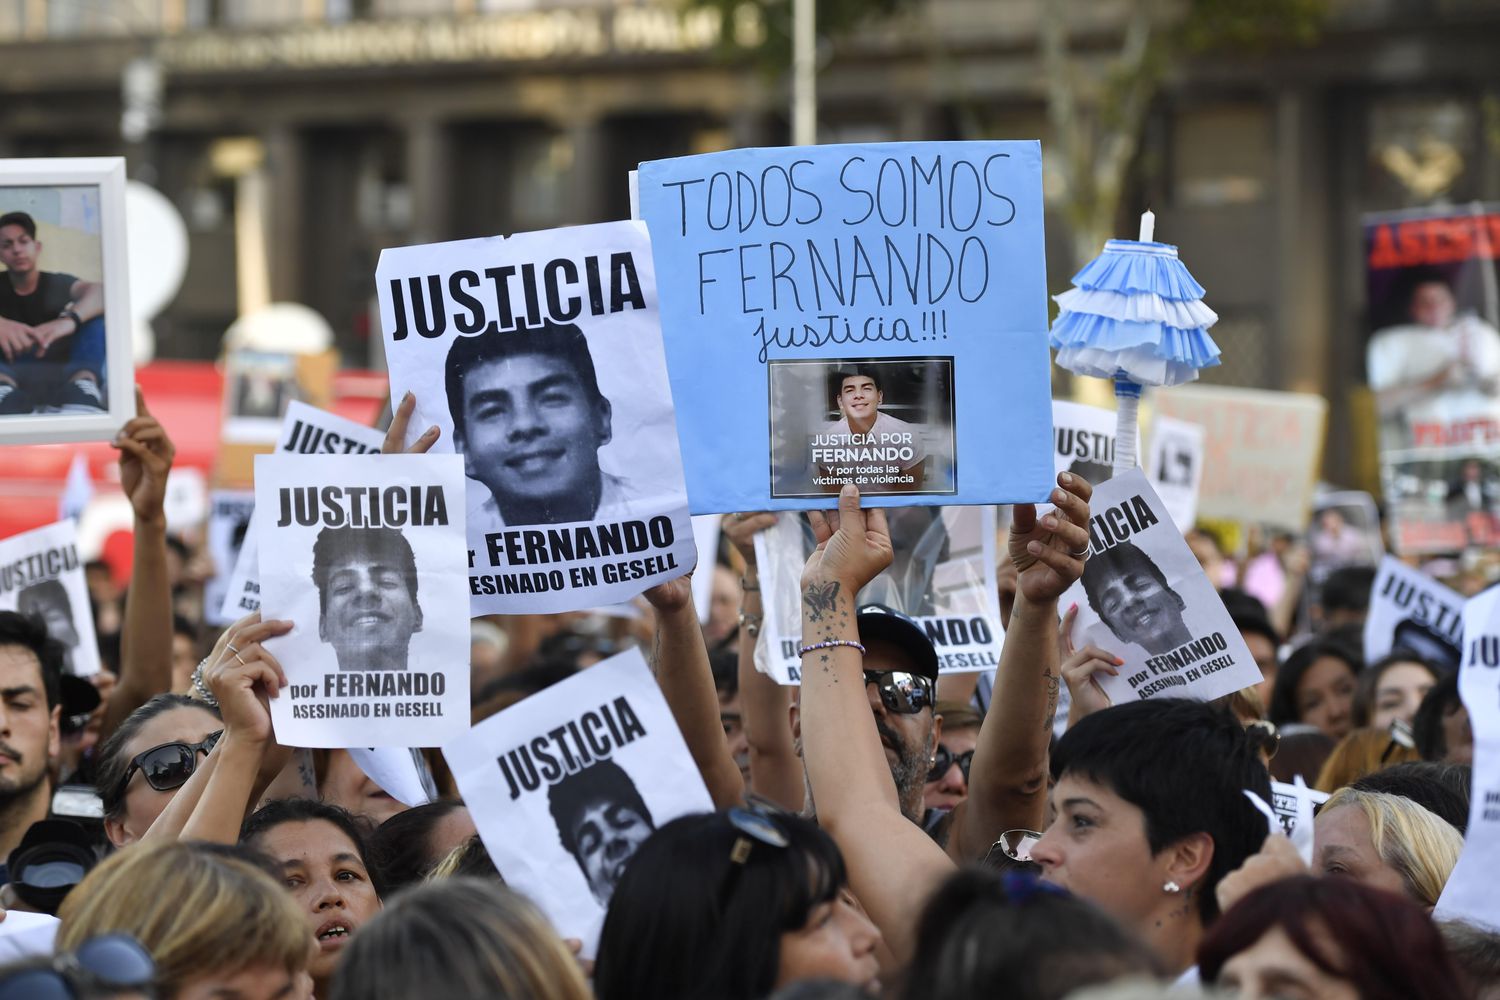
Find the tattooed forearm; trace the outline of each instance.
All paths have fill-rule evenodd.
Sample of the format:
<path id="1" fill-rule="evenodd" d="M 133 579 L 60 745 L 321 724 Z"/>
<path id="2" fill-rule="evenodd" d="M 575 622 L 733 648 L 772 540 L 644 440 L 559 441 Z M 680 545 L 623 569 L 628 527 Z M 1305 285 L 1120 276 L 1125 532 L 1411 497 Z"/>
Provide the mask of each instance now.
<path id="1" fill-rule="evenodd" d="M 802 599 L 807 609 L 809 620 L 813 622 L 821 622 L 833 612 L 840 589 L 840 582 L 834 581 L 826 583 L 810 583 L 804 588 Z"/>

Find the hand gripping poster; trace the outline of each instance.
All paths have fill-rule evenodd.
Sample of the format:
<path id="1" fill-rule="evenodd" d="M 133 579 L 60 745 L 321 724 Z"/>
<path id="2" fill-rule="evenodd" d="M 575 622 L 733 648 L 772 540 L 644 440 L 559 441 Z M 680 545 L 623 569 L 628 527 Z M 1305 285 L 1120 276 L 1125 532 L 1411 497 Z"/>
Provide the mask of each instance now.
<path id="1" fill-rule="evenodd" d="M 1079 609 L 1072 636 L 1075 648 L 1091 643 L 1123 660 L 1116 676 L 1098 673 L 1095 679 L 1115 704 L 1139 698 L 1178 697 L 1210 700 L 1259 683 L 1262 674 L 1219 597 L 1163 504 L 1139 469 L 1119 475 L 1095 490 L 1091 500 L 1090 550 L 1081 579 L 1061 599 L 1063 609 L 1076 602 Z"/>
<path id="2" fill-rule="evenodd" d="M 77 532 L 75 522 L 67 520 L 0 540 L 0 608 L 39 618 L 44 622 L 51 637 L 61 642 L 65 648 L 64 670 L 80 676 L 94 675 L 100 668 L 99 654 L 85 574 L 77 550 Z"/>
<path id="3" fill-rule="evenodd" d="M 655 273 L 644 225 L 624 222 L 384 250 L 376 275 L 393 398 L 414 393 L 413 438 L 434 424 L 442 431 L 433 451 L 455 451 L 463 456 L 468 496 L 468 581 L 472 614 L 554 613 L 617 604 L 693 569 L 696 558 L 657 314 Z M 732 465 L 742 459 L 726 448 L 715 461 Z M 706 369 L 697 376 L 710 383 L 716 376 Z"/>
<path id="4" fill-rule="evenodd" d="M 383 433 L 296 400 L 292 401 L 288 406 L 277 437 L 276 451 L 289 453 L 339 455 L 379 453 L 384 440 Z M 225 620 L 234 621 L 259 609 L 260 601 L 259 565 L 256 517 L 253 510 L 219 611 Z"/>
<path id="5" fill-rule="evenodd" d="M 633 648 L 577 674 L 485 720 L 442 749 L 489 854 L 507 884 L 537 902 L 563 937 L 582 939 L 584 957 L 592 957 L 610 897 L 632 855 L 657 828 L 683 814 L 713 810 L 712 802 L 668 707 L 641 653 Z"/>
<path id="6" fill-rule="evenodd" d="M 277 556 L 261 560 L 262 617 L 293 621 L 294 630 L 265 644 L 285 669 L 288 685 L 270 705 L 277 740 L 285 745 L 308 747 L 437 747 L 469 725 L 469 619 L 465 575 L 462 461 L 449 455 L 322 456 L 275 453 L 256 457 L 255 476 L 263 551 Z"/>
<path id="7" fill-rule="evenodd" d="M 934 643 L 942 673 L 993 671 L 997 667 L 1002 640 L 995 568 L 996 511 L 994 507 L 912 507 L 888 512 L 894 561 L 859 592 L 856 605 L 879 604 L 914 618 Z M 808 521 L 798 513 L 780 513 L 777 524 L 756 536 L 755 543 L 764 603 L 764 624 L 756 650 L 757 668 L 781 684 L 800 684 L 801 572 L 816 543 Z"/>
<path id="8" fill-rule="evenodd" d="M 843 484 L 856 484 L 871 507 L 1043 501 L 1052 485 L 1051 406 L 1039 145 L 1034 140 L 745 149 L 642 163 L 638 179 L 640 210 L 650 229 L 660 285 L 663 331 L 693 512 L 712 513 L 832 506 Z"/>

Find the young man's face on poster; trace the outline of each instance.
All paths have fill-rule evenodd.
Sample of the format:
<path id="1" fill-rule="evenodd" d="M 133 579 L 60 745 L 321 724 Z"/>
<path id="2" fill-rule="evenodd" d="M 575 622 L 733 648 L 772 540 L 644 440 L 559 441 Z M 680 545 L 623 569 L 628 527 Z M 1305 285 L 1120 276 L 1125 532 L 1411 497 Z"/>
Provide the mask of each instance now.
<path id="1" fill-rule="evenodd" d="M 393 562 L 371 552 L 354 552 L 335 566 L 329 576 L 321 630 L 322 638 L 336 648 L 361 648 L 405 646 L 421 625 L 421 614 L 412 597 L 411 588 L 403 570 Z"/>
<path id="2" fill-rule="evenodd" d="M 1100 592 L 1099 615 L 1122 640 L 1150 649 L 1157 645 L 1155 636 L 1181 626 L 1181 601 L 1150 572 L 1142 568 L 1131 570 L 1106 582 Z"/>
<path id="3" fill-rule="evenodd" d="M 867 375 L 846 376 L 842 381 L 838 402 L 841 413 L 848 419 L 862 422 L 874 420 L 883 397 L 874 380 Z"/>
<path id="4" fill-rule="evenodd" d="M 498 497 L 534 501 L 572 494 L 587 488 L 599 476 L 598 451 L 611 437 L 611 412 L 609 402 L 592 395 L 568 360 L 548 354 L 522 354 L 475 365 L 464 377 L 464 427 L 458 443 L 466 458 L 466 475 L 485 484 Z"/>
<path id="5" fill-rule="evenodd" d="M 1414 322 L 1424 326 L 1440 329 L 1446 327 L 1452 322 L 1455 311 L 1455 300 L 1452 292 L 1446 284 L 1440 281 L 1426 281 L 1416 287 L 1412 294 L 1411 307 L 1411 315 Z"/>
<path id="6" fill-rule="evenodd" d="M 611 800 L 600 800 L 589 805 L 580 812 L 573 831 L 578 860 L 583 869 L 592 892 L 601 905 L 606 905 L 629 860 L 653 831 L 652 825 L 629 805 Z"/>
<path id="7" fill-rule="evenodd" d="M 11 224 L 0 228 L 0 261 L 9 270 L 17 274 L 26 274 L 33 270 L 42 247 L 41 243 L 34 240 L 21 225 Z"/>

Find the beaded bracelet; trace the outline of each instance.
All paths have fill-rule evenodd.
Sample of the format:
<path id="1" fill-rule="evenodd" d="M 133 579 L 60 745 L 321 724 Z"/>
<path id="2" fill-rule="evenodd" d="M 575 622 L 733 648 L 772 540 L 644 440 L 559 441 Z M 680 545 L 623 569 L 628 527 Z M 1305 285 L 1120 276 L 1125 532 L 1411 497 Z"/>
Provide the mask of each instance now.
<path id="1" fill-rule="evenodd" d="M 866 647 L 854 640 L 840 639 L 832 639 L 808 645 L 801 646 L 798 651 L 799 657 L 818 650 L 843 646 L 855 649 L 863 656 L 866 652 Z"/>

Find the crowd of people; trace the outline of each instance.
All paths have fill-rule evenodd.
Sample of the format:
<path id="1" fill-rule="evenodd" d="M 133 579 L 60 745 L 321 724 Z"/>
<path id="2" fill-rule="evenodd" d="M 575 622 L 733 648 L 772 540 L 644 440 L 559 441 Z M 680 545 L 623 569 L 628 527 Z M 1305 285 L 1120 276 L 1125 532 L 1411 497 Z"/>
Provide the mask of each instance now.
<path id="1" fill-rule="evenodd" d="M 887 516 L 846 485 L 834 512 L 725 514 L 720 551 L 701 553 L 698 573 L 712 575 L 711 603 L 702 626 L 686 578 L 649 590 L 637 619 L 588 613 L 476 618 L 471 639 L 473 722 L 502 711 L 634 644 L 641 644 L 716 809 L 654 824 L 646 807 L 614 811 L 591 836 L 604 858 L 634 852 L 603 875 L 607 911 L 595 953 L 556 932 L 539 901 L 508 887 L 440 755 L 425 754 L 439 797 L 410 809 L 369 778 L 348 751 L 281 746 L 268 709 L 288 680 L 271 647 L 292 625 L 251 615 L 220 631 L 203 625 L 201 538 L 169 535 L 163 505 L 174 446 L 145 403 L 117 437 L 121 484 L 134 512 L 134 558 L 123 589 L 98 565 L 88 572 L 104 672 L 81 693 L 43 616 L 0 611 L 0 855 L 8 920 L 29 909 L 58 916 L 55 952 L 0 967 L 0 997 L 322 1000 L 473 998 L 1021 998 L 1190 996 L 1202 989 L 1248 998 L 1476 998 L 1500 995 L 1500 933 L 1431 916 L 1465 844 L 1473 739 L 1452 667 L 1405 647 L 1367 664 L 1358 632 L 1373 578 L 1368 567 L 1336 570 L 1302 600 L 1263 599 L 1237 587 L 1247 574 L 1204 536 L 1192 541 L 1263 673 L 1263 683 L 1210 703 L 1164 697 L 1113 706 L 1095 678 L 1120 666 L 1113 651 L 1070 641 L 1074 610 L 1059 606 L 1088 559 L 1091 484 L 1063 472 L 1045 512 L 1017 504 L 998 550 L 1004 642 L 994 677 L 941 674 L 930 636 L 906 615 L 860 602 L 860 593 L 894 558 Z M 802 685 L 780 686 L 755 666 L 765 612 L 754 539 L 779 517 L 803 517 L 817 544 L 801 577 Z M 1331 795 L 1316 816 L 1310 864 L 1253 803 L 1296 778 Z M 1275 553 L 1282 587 L 1300 591 L 1307 566 L 1293 546 Z M 402 450 L 411 400 L 394 412 L 386 451 Z M 67 791 L 96 790 L 93 818 Z"/>

